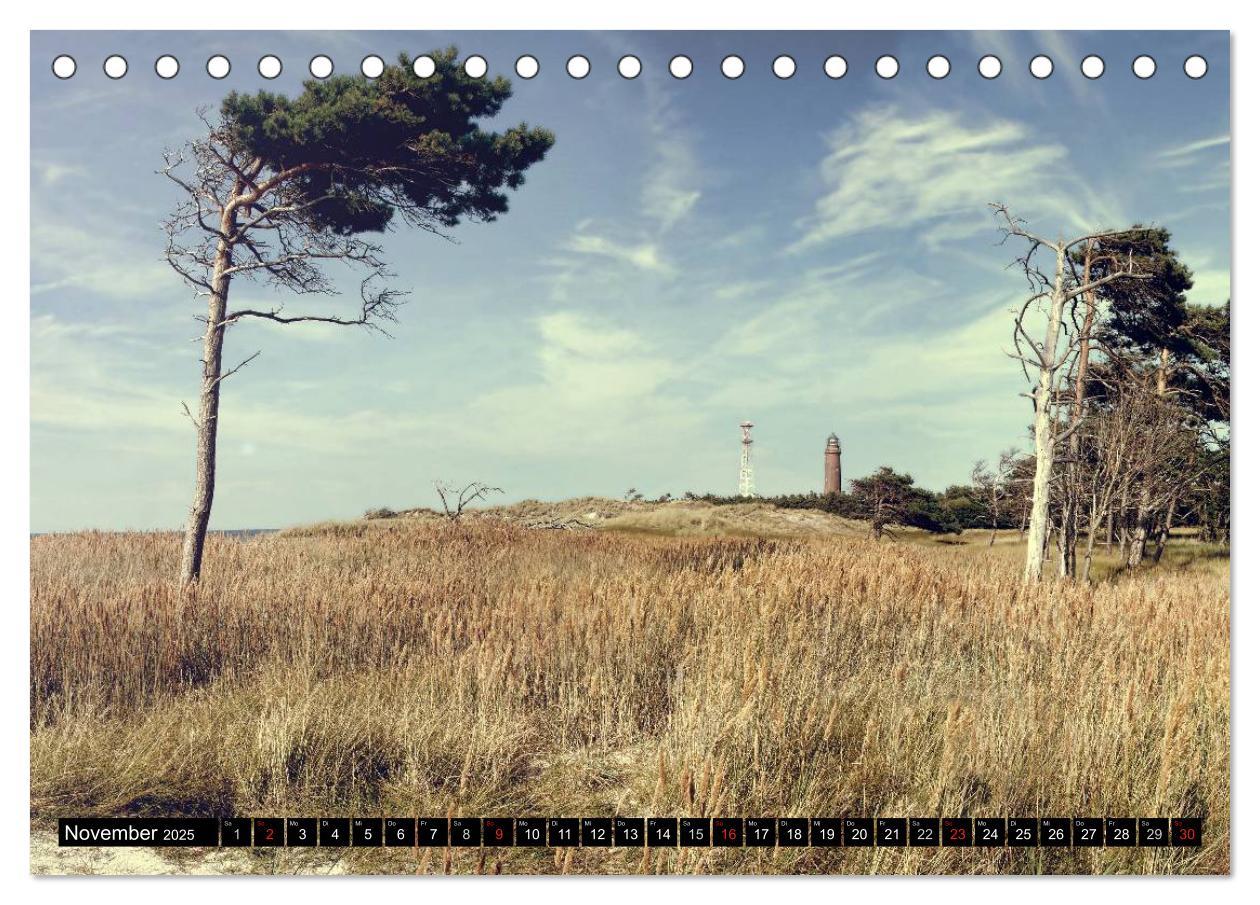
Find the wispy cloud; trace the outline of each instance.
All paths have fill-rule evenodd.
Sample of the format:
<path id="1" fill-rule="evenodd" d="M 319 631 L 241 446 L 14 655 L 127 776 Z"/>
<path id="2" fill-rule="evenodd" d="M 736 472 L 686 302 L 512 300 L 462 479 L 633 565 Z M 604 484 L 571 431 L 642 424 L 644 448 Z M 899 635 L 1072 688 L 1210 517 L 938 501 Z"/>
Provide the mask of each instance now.
<path id="1" fill-rule="evenodd" d="M 558 253 L 544 261 L 552 269 L 548 278 L 551 301 L 562 306 L 576 302 L 575 290 L 590 298 L 624 286 L 627 270 L 659 284 L 676 279 L 678 270 L 665 251 L 668 233 L 692 214 L 700 198 L 699 173 L 692 138 L 656 75 L 643 75 L 644 99 L 640 109 L 646 167 L 640 170 L 638 210 L 632 207 L 615 220 L 585 218 L 576 224 L 573 232 L 558 245 Z"/>
<path id="2" fill-rule="evenodd" d="M 637 244 L 622 244 L 606 237 L 589 233 L 579 232 L 570 238 L 565 250 L 577 253 L 602 256 L 626 263 L 639 269 L 657 272 L 668 272 L 672 269 L 662 258 L 658 244 L 650 241 Z"/>
<path id="3" fill-rule="evenodd" d="M 48 314 L 32 317 L 31 422 L 36 427 L 91 433 L 94 449 L 142 449 L 148 454 L 169 454 L 191 448 L 193 432 L 180 404 L 183 398 L 193 404 L 196 390 L 197 354 L 189 345 L 174 345 L 122 323 L 73 323 Z M 230 400 L 222 414 L 220 441 L 224 450 L 263 447 L 297 453 L 347 454 L 360 450 L 378 438 L 385 415 L 360 405 L 340 412 L 322 408 L 307 411 L 287 404 L 277 385 L 252 379 L 248 369 L 230 385 Z M 389 414 L 390 427 L 412 438 L 439 426 L 430 418 L 410 418 Z M 301 395 L 304 387 L 285 384 L 285 391 Z M 329 396 L 325 382 L 320 393 L 325 399 Z"/>
<path id="4" fill-rule="evenodd" d="M 1216 148 L 1229 146 L 1231 140 L 1229 135 L 1225 134 L 1181 144 L 1162 150 L 1155 156 L 1157 160 L 1168 166 L 1182 166 L 1191 164 L 1194 158 L 1204 151 Z"/>
<path id="5" fill-rule="evenodd" d="M 836 344 L 839 337 L 846 334 L 854 350 L 863 349 L 877 336 L 887 332 L 890 322 L 900 332 L 906 331 L 900 317 L 907 310 L 921 310 L 936 301 L 946 302 L 947 288 L 938 280 L 891 262 L 883 252 L 867 253 L 838 266 L 810 269 L 790 284 L 767 290 L 758 300 L 758 311 L 729 329 L 714 346 L 714 355 L 754 357 L 761 359 L 761 372 L 789 373 L 830 372 L 840 354 Z"/>
<path id="6" fill-rule="evenodd" d="M 672 372 L 668 360 L 653 353 L 653 345 L 635 331 L 599 320 L 588 314 L 565 311 L 542 316 L 537 323 L 541 343 L 537 353 L 545 383 L 558 398 L 572 402 L 585 402 L 646 394 L 655 391 Z"/>
<path id="7" fill-rule="evenodd" d="M 1071 31 L 1047 31 L 1035 33 L 1040 42 L 1042 51 L 1053 61 L 1057 84 L 1070 91 L 1078 105 L 1101 111 L 1107 108 L 1107 92 L 1098 90 L 1097 82 L 1084 77 L 1079 69 L 1080 63 L 1085 56 L 1098 50 L 1096 46 L 1078 46 L 1077 41 L 1082 38 Z M 1037 80 L 1023 80 L 1027 88 L 1045 97 L 1046 92 L 1038 90 Z M 1021 65 L 1027 65 L 1027 61 L 1019 61 Z"/>
<path id="8" fill-rule="evenodd" d="M 990 304 L 975 316 L 959 310 L 949 325 L 926 336 L 866 333 L 838 346 L 833 322 L 861 306 L 860 296 L 837 296 L 830 307 L 784 299 L 770 306 L 756 333 L 742 325 L 722 340 L 721 349 L 756 357 L 758 366 L 715 387 L 710 405 L 735 402 L 762 411 L 799 404 L 802 399 L 821 409 L 851 409 L 859 398 L 861 411 L 886 416 L 895 409 L 924 409 L 934 420 L 957 430 L 967 430 L 980 400 L 1016 398 L 1018 383 L 1003 349 L 1009 342 L 1012 302 L 995 293 Z M 920 299 L 940 292 L 925 283 L 917 288 Z M 948 402 L 963 396 L 973 401 L 965 411 Z M 949 396 L 938 405 L 926 406 L 926 400 L 937 400 L 943 393 Z M 901 279 L 908 291 L 914 291 L 914 279 Z M 901 367 L 890 367 L 889 362 L 901 362 Z"/>
<path id="9" fill-rule="evenodd" d="M 681 141 L 670 141 L 665 137 L 657 143 L 657 160 L 646 177 L 643 189 L 643 204 L 645 213 L 658 222 L 661 232 L 667 232 L 672 229 L 689 214 L 701 198 L 701 192 L 692 186 L 695 167 L 693 157 L 687 145 Z"/>
<path id="10" fill-rule="evenodd" d="M 33 213 L 30 238 L 31 248 L 32 296 L 59 289 L 77 289 L 91 295 L 130 300 L 167 293 L 178 296 L 183 285 L 159 256 L 160 240 L 155 231 L 149 243 L 112 225 L 97 224 L 90 221 L 75 223 L 53 218 L 38 210 Z"/>
<path id="11" fill-rule="evenodd" d="M 163 391 L 159 365 L 169 360 L 169 351 L 128 324 L 70 322 L 45 313 L 31 318 L 31 423 L 82 430 L 96 429 L 115 432 L 120 440 L 136 430 L 187 430 L 186 421 L 182 425 L 175 397 Z"/>
<path id="12" fill-rule="evenodd" d="M 712 297 L 721 301 L 728 301 L 742 298 L 763 292 L 772 284 L 765 280 L 742 280 L 733 282 L 724 283 L 714 288 L 711 292 Z"/>
<path id="13" fill-rule="evenodd" d="M 691 212 L 702 196 L 699 186 L 700 171 L 692 144 L 692 137 L 679 114 L 669 101 L 669 94 L 657 81 L 664 76 L 654 76 L 647 81 L 646 127 L 651 140 L 651 161 L 642 186 L 642 206 L 644 215 L 655 222 L 662 234 L 671 230 Z"/>
<path id="14" fill-rule="evenodd" d="M 1071 198 L 1058 187 L 1065 176 L 1067 152 L 1062 146 L 1040 142 L 1025 124 L 998 119 L 977 123 L 957 112 L 937 111 L 918 116 L 909 116 L 890 106 L 858 112 L 851 124 L 831 134 L 820 169 L 825 192 L 816 204 L 814 214 L 801 223 L 805 233 L 791 248 L 798 251 L 865 232 L 896 231 L 904 244 L 919 241 L 932 245 L 964 239 L 993 228 L 986 203 L 1009 198 L 1020 201 L 1022 216 L 1052 216 L 1066 225 L 1088 227 L 1108 219 L 1106 203 L 1074 184 Z"/>
<path id="15" fill-rule="evenodd" d="M 71 179 L 85 176 L 89 173 L 85 166 L 74 164 L 66 164 L 53 161 L 31 161 L 32 181 L 46 187 L 53 187 Z"/>
<path id="16" fill-rule="evenodd" d="M 641 332 L 589 312 L 556 311 L 536 319 L 535 370 L 518 383 L 485 393 L 466 406 L 458 421 L 459 440 L 473 447 L 510 434 L 514 449 L 522 455 L 564 457 L 597 453 L 615 455 L 629 447 L 658 449 L 662 454 L 676 442 L 678 431 L 690 430 L 701 418 L 692 401 L 667 389 L 670 382 L 685 373 L 686 366 L 661 351 L 658 343 Z"/>
<path id="17" fill-rule="evenodd" d="M 1183 143 L 1166 148 L 1153 155 L 1151 162 L 1156 171 L 1167 171 L 1159 173 L 1160 178 L 1166 179 L 1178 193 L 1217 198 L 1226 197 L 1230 181 L 1230 136 L 1225 134 Z"/>

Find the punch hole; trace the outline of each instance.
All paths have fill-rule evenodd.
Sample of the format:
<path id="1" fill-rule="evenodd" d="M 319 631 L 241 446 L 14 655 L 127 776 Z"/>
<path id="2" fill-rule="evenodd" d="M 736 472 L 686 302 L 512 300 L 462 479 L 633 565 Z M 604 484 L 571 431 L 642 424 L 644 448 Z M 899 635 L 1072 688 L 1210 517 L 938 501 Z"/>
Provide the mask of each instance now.
<path id="1" fill-rule="evenodd" d="M 128 64 L 125 58 L 120 55 L 111 55 L 105 59 L 103 66 L 103 70 L 108 77 L 115 80 L 123 78 L 126 74 L 128 70 Z"/>
<path id="2" fill-rule="evenodd" d="M 772 64 L 772 70 L 778 79 L 788 79 L 792 77 L 796 70 L 796 63 L 792 56 L 784 54 L 775 58 Z"/>
<path id="3" fill-rule="evenodd" d="M 231 66 L 228 57 L 221 55 L 213 55 L 207 59 L 206 68 L 207 74 L 214 79 L 224 79 L 230 72 Z"/>
<path id="4" fill-rule="evenodd" d="M 570 57 L 566 64 L 566 70 L 569 76 L 575 79 L 585 79 L 589 74 L 591 69 L 591 65 L 589 61 L 585 56 L 578 54 Z"/>
<path id="5" fill-rule="evenodd" d="M 728 55 L 721 61 L 721 73 L 728 79 L 737 79 L 741 77 L 745 70 L 745 64 L 741 57 L 737 55 Z"/>
<path id="6" fill-rule="evenodd" d="M 261 58 L 258 63 L 258 71 L 261 76 L 266 79 L 275 79 L 281 74 L 283 67 L 281 60 L 276 55 L 266 55 Z"/>
<path id="7" fill-rule="evenodd" d="M 69 55 L 63 54 L 54 58 L 52 62 L 52 72 L 59 79 L 68 79 L 74 76 L 77 69 L 77 63 L 73 57 Z"/>
<path id="8" fill-rule="evenodd" d="M 156 60 L 154 66 L 155 71 L 158 76 L 163 79 L 171 79 L 177 76 L 180 68 L 179 60 L 174 56 L 169 54 L 160 56 Z"/>
<path id="9" fill-rule="evenodd" d="M 626 79 L 634 79 L 638 77 L 642 70 L 642 65 L 640 60 L 634 55 L 624 55 L 619 60 L 617 66 L 619 75 Z"/>
<path id="10" fill-rule="evenodd" d="M 681 79 L 686 79 L 692 74 L 693 68 L 693 64 L 690 58 L 684 55 L 676 55 L 669 61 L 669 71 L 674 78 Z"/>
<path id="11" fill-rule="evenodd" d="M 520 78 L 527 79 L 535 78 L 540 70 L 540 65 L 537 59 L 531 55 L 526 54 L 519 57 L 515 64 L 515 71 Z"/>
<path id="12" fill-rule="evenodd" d="M 317 55 L 310 60 L 308 66 L 309 72 L 314 78 L 321 79 L 326 79 L 334 72 L 334 65 L 332 59 L 326 55 Z"/>
<path id="13" fill-rule="evenodd" d="M 370 79 L 378 79 L 383 73 L 385 68 L 385 64 L 382 58 L 376 55 L 367 55 L 362 60 L 360 66 L 361 73 L 366 77 Z"/>
<path id="14" fill-rule="evenodd" d="M 1102 76 L 1105 70 L 1105 62 L 1099 55 L 1087 55 L 1081 62 L 1081 73 L 1088 79 L 1096 79 Z"/>
<path id="15" fill-rule="evenodd" d="M 1200 79 L 1207 74 L 1208 68 L 1208 64 L 1205 58 L 1200 55 L 1191 55 L 1186 58 L 1183 64 L 1183 70 L 1188 77 L 1195 80 Z"/>
<path id="16" fill-rule="evenodd" d="M 1157 65 L 1153 57 L 1146 55 L 1140 55 L 1132 61 L 1132 71 L 1137 78 L 1144 80 L 1151 78 L 1155 74 Z"/>
<path id="17" fill-rule="evenodd" d="M 876 60 L 875 67 L 875 71 L 880 78 L 887 79 L 892 79 L 899 73 L 899 61 L 893 55 L 883 55 Z"/>
<path id="18" fill-rule="evenodd" d="M 1029 67 L 1030 72 L 1036 79 L 1044 79 L 1048 78 L 1053 74 L 1054 68 L 1054 64 L 1050 57 L 1043 55 L 1037 55 L 1030 60 Z"/>
<path id="19" fill-rule="evenodd" d="M 824 72 L 830 79 L 839 79 L 844 77 L 847 72 L 848 66 L 847 61 L 843 56 L 837 55 L 831 55 L 826 58 L 823 65 Z"/>
<path id="20" fill-rule="evenodd" d="M 436 70 L 436 64 L 432 57 L 425 55 L 421 55 L 414 60 L 412 65 L 413 73 L 416 77 L 423 79 L 427 79 L 433 76 Z"/>
<path id="21" fill-rule="evenodd" d="M 471 78 L 478 79 L 485 77 L 488 71 L 488 64 L 484 57 L 477 55 L 472 55 L 465 59 L 464 68 L 465 73 Z"/>
<path id="22" fill-rule="evenodd" d="M 951 64 L 947 56 L 938 54 L 933 56 L 927 61 L 926 70 L 930 77 L 937 80 L 946 78 L 949 74 L 951 70 Z"/>
<path id="23" fill-rule="evenodd" d="M 1002 63 L 999 57 L 992 55 L 984 55 L 978 62 L 977 68 L 979 73 L 983 78 L 991 80 L 996 78 L 1001 74 L 1002 68 Z"/>

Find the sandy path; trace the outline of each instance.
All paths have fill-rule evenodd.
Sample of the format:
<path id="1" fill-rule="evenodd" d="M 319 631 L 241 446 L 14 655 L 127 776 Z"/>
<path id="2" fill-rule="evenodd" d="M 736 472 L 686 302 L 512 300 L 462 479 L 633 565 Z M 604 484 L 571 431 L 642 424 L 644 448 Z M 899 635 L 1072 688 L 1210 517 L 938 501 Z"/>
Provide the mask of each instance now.
<path id="1" fill-rule="evenodd" d="M 271 857 L 252 856 L 247 850 L 194 848 L 58 847 L 55 831 L 31 831 L 30 873 L 42 875 L 213 875 L 257 873 L 316 874 L 340 874 L 346 871 L 339 859 L 331 863 L 319 857 L 296 858 L 288 853 L 268 853 Z"/>

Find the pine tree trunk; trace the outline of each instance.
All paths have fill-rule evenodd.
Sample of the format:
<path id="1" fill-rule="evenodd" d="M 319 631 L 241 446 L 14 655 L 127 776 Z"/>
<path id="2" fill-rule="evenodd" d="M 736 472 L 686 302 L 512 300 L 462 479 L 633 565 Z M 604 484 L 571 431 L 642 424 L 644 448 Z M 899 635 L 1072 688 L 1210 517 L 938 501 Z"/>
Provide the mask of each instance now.
<path id="1" fill-rule="evenodd" d="M 1135 569 L 1139 567 L 1145 555 L 1145 550 L 1149 531 L 1149 527 L 1145 520 L 1140 518 L 1138 523 L 1129 542 L 1127 565 L 1128 569 Z"/>
<path id="2" fill-rule="evenodd" d="M 196 474 L 193 499 L 185 529 L 180 572 L 180 585 L 188 586 L 198 581 L 200 576 L 205 542 L 214 495 L 218 418 L 226 308 L 230 276 L 223 273 L 231 266 L 231 248 L 222 240 L 217 250 L 208 305 L 206 328 L 203 340 L 203 370 L 197 417 Z"/>
<path id="3" fill-rule="evenodd" d="M 1145 556 L 1147 541 L 1150 533 L 1151 515 L 1148 502 L 1148 493 L 1144 489 L 1137 508 L 1134 529 L 1128 541 L 1126 566 L 1130 569 L 1136 569 L 1141 563 Z"/>
<path id="4" fill-rule="evenodd" d="M 1176 500 L 1171 499 L 1165 511 L 1165 516 L 1157 536 L 1156 546 L 1151 558 L 1154 564 L 1159 563 L 1165 550 L 1168 539 L 1170 535 L 1175 512 Z"/>
<path id="5" fill-rule="evenodd" d="M 1146 556 L 1146 549 L 1152 530 L 1155 518 L 1154 505 L 1152 501 L 1151 478 L 1144 475 L 1135 510 L 1135 519 L 1127 550 L 1127 566 L 1131 569 L 1137 568 Z"/>
<path id="6" fill-rule="evenodd" d="M 1061 555 L 1060 570 L 1060 576 L 1069 579 L 1075 579 L 1077 570 L 1077 554 L 1078 534 L 1076 520 L 1075 504 L 1066 508 L 1063 516 L 1064 520 L 1060 532 Z"/>

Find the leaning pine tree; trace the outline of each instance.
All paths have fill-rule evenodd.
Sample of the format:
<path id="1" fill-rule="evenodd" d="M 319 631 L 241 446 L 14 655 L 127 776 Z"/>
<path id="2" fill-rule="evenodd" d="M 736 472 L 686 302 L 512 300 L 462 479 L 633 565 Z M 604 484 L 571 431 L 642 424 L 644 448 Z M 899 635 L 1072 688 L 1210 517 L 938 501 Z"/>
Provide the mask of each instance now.
<path id="1" fill-rule="evenodd" d="M 215 121 L 203 114 L 208 133 L 179 152 L 168 152 L 162 172 L 187 194 L 165 224 L 167 261 L 207 302 L 203 337 L 202 378 L 196 415 L 184 406 L 197 432 L 195 489 L 185 533 L 179 578 L 184 586 L 198 581 L 214 492 L 221 383 L 258 354 L 224 370 L 223 343 L 227 329 L 251 317 L 281 324 L 317 323 L 375 328 L 392 319 L 403 295 L 390 287 L 380 247 L 367 239 L 400 224 L 438 234 L 464 220 L 488 221 L 507 211 L 507 191 L 521 186 L 526 169 L 542 159 L 555 140 L 551 131 L 522 124 L 500 133 L 484 131 L 478 123 L 497 114 L 511 92 L 508 80 L 469 78 L 452 49 L 431 54 L 437 69 L 427 78 L 418 77 L 405 56 L 375 79 L 344 76 L 306 83 L 295 99 L 267 92 L 227 95 Z M 324 266 L 337 261 L 360 270 L 360 302 L 344 314 L 290 313 L 281 306 L 231 309 L 228 296 L 234 279 L 251 278 L 298 295 L 339 295 Z"/>

